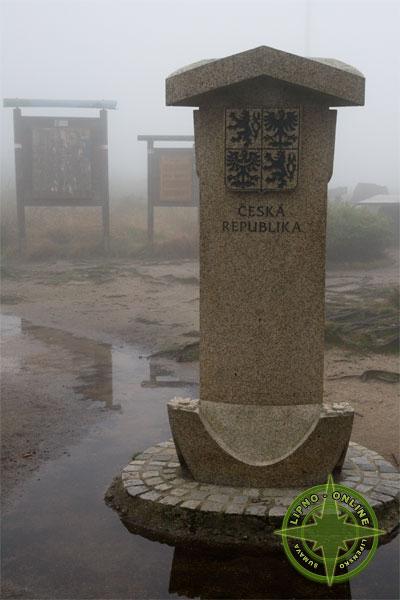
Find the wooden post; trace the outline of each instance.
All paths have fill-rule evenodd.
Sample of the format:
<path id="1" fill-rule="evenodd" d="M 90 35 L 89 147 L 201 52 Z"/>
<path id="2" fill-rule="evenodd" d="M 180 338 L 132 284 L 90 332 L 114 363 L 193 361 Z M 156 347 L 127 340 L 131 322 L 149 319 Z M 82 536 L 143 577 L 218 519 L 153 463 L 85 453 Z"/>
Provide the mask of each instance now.
<path id="1" fill-rule="evenodd" d="M 147 141 L 147 189 L 148 215 L 147 219 L 148 241 L 149 246 L 152 250 L 154 239 L 154 209 L 153 198 L 152 173 L 152 162 L 153 156 L 154 144 L 153 140 L 149 139 Z"/>
<path id="2" fill-rule="evenodd" d="M 25 195 L 23 175 L 22 132 L 21 110 L 18 107 L 13 110 L 14 134 L 15 164 L 16 190 L 17 212 L 18 246 L 19 254 L 21 255 L 25 252 L 26 238 L 25 215 Z"/>
<path id="3" fill-rule="evenodd" d="M 102 154 L 101 166 L 102 170 L 102 211 L 103 233 L 103 246 L 105 253 L 109 253 L 110 230 L 109 192 L 108 167 L 108 140 L 107 117 L 107 110 L 103 109 L 100 112 L 100 147 Z"/>

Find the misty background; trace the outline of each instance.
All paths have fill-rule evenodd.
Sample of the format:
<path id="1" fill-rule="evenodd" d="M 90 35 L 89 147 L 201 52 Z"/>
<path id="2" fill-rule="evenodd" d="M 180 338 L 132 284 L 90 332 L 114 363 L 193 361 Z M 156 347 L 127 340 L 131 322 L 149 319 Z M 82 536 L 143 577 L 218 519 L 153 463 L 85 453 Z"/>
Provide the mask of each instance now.
<path id="1" fill-rule="evenodd" d="M 117 111 L 109 111 L 109 162 L 111 199 L 134 193 L 143 194 L 146 188 L 146 143 L 137 141 L 137 134 L 193 134 L 192 108 L 165 107 L 165 78 L 176 69 L 200 59 L 222 57 L 262 45 L 266 45 L 301 55 L 335 58 L 355 66 L 366 76 L 366 107 L 339 108 L 334 169 L 331 186 L 354 186 L 361 181 L 387 185 L 390 194 L 399 191 L 399 4 L 394 1 L 328 1 L 184 0 L 85 0 L 2 0 L 1 5 L 1 43 L 2 97 L 61 99 L 115 99 L 118 103 Z M 14 190 L 14 171 L 12 110 L 2 108 L 1 159 L 2 189 Z M 22 109 L 23 114 L 94 116 L 98 111 L 57 109 Z"/>

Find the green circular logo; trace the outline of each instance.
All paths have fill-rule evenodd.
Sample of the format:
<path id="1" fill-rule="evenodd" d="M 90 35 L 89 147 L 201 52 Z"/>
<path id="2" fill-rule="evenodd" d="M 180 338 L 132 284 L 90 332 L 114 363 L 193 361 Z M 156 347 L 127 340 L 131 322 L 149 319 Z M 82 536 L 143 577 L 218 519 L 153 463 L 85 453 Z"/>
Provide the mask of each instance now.
<path id="1" fill-rule="evenodd" d="M 378 543 L 378 536 L 386 532 L 379 529 L 375 512 L 366 500 L 359 492 L 334 482 L 333 478 L 329 475 L 327 484 L 315 486 L 306 490 L 294 499 L 286 512 L 281 529 L 274 532 L 282 536 L 284 550 L 292 565 L 303 575 L 312 580 L 329 586 L 347 581 L 364 570 L 374 556 Z"/>

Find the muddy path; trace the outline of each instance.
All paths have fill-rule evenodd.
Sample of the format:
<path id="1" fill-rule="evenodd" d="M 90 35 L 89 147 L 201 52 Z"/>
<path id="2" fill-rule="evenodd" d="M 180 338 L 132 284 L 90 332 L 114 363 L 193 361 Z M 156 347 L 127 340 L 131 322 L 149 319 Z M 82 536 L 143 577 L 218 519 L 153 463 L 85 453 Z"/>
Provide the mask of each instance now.
<path id="1" fill-rule="evenodd" d="M 169 261 L 162 263 L 149 262 L 99 261 L 79 261 L 75 262 L 59 261 L 52 264 L 40 263 L 30 265 L 14 264 L 6 268 L 3 275 L 2 296 L 3 313 L 19 316 L 37 325 L 56 328 L 100 342 L 115 344 L 131 344 L 144 349 L 150 353 L 163 347 L 182 343 L 191 332 L 198 333 L 198 263 L 191 261 Z"/>

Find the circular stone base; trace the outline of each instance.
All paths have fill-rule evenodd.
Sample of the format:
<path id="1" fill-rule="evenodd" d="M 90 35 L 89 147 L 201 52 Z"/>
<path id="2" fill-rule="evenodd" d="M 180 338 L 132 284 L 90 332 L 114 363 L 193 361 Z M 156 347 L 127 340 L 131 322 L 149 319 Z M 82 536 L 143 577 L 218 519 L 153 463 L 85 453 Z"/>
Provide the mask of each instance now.
<path id="1" fill-rule="evenodd" d="M 106 493 L 106 501 L 122 515 L 123 522 L 130 531 L 164 542 L 174 544 L 187 541 L 217 545 L 264 546 L 271 548 L 280 546 L 280 538 L 272 533 L 280 525 L 288 507 L 296 496 L 303 490 L 299 488 L 239 488 L 200 483 L 183 477 L 173 441 L 169 440 L 150 448 L 134 458 L 123 470 L 121 477 L 117 477 Z M 398 525 L 400 476 L 395 468 L 378 454 L 355 443 L 350 443 L 342 471 L 335 479 L 339 483 L 359 491 L 375 510 L 380 528 L 385 529 L 389 540 Z"/>

